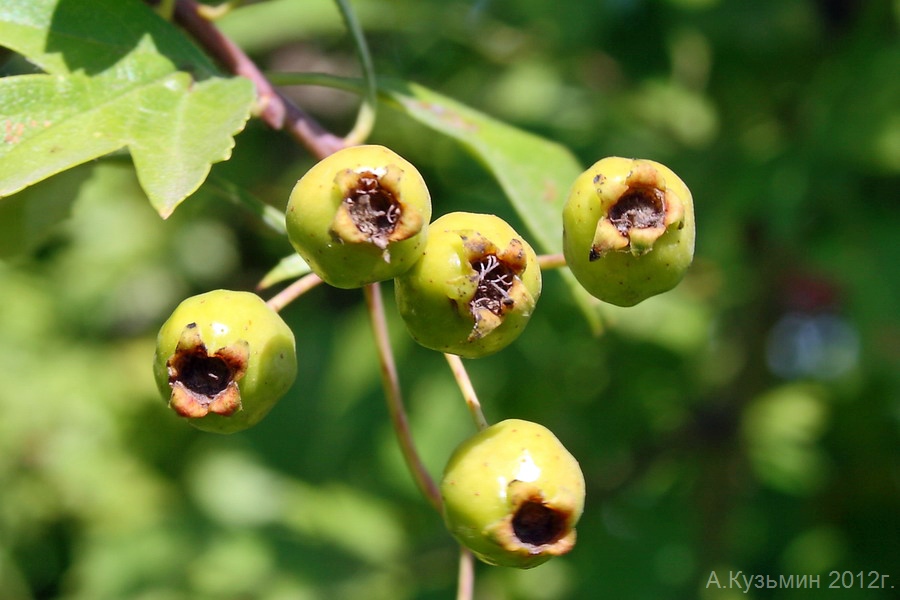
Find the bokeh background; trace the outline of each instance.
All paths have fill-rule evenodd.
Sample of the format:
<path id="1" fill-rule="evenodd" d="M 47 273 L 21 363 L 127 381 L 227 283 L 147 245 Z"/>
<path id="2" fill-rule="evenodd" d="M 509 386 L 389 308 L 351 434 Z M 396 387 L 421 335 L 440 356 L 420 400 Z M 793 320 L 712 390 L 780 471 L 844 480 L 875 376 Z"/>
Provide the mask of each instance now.
<path id="1" fill-rule="evenodd" d="M 576 550 L 532 571 L 477 567 L 477 598 L 520 600 L 565 599 L 898 598 L 900 579 L 900 5 L 896 0 L 622 0 L 551 2 L 536 0 L 359 0 L 355 2 L 380 75 L 411 79 L 571 148 L 585 166 L 609 154 L 654 158 L 674 168 L 693 190 L 699 234 L 695 265 L 678 289 L 628 310 L 603 308 L 604 332 L 594 336 L 556 273 L 545 273 L 545 292 L 528 329 L 511 349 L 467 364 L 490 421 L 518 416 L 550 427 L 581 462 L 589 487 Z M 361 293 L 319 287 L 282 312 L 297 334 L 301 376 L 262 425 L 227 438 L 195 431 L 172 415 L 155 391 L 150 370 L 156 329 L 182 297 L 219 287 L 250 289 L 291 248 L 240 209 L 205 187 L 163 223 L 142 196 L 128 158 L 119 155 L 71 171 L 2 201 L 0 289 L 0 599 L 137 600 L 228 599 L 422 599 L 454 597 L 457 549 L 406 473 L 389 425 Z M 335 7 L 326 0 L 252 2 L 221 25 L 267 69 L 358 74 L 353 52 Z M 394 148 L 420 167 L 433 193 L 436 215 L 459 209 L 493 212 L 518 222 L 491 175 L 459 148 L 385 107 L 371 139 Z M 442 356 L 415 346 L 398 321 L 385 285 L 392 333 L 414 434 L 430 473 L 438 476 L 449 453 L 473 429 Z M 286 137 L 253 123 L 240 135 L 232 161 L 214 167 L 213 176 L 231 180 L 279 208 L 312 159 Z M 296 100 L 337 132 L 352 125 L 357 99 L 341 92 L 295 87 Z M 818 577 L 820 589 L 744 589 L 729 578 L 738 575 Z M 4 74 L 22 67 L 6 54 Z"/>

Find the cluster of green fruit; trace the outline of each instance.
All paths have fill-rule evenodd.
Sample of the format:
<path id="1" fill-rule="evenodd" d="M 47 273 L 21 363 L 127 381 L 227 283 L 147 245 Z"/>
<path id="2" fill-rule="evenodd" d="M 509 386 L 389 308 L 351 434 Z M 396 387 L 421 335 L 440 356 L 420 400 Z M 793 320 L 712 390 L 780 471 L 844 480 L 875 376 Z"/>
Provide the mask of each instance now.
<path id="1" fill-rule="evenodd" d="M 346 148 L 317 163 L 296 183 L 286 210 L 287 235 L 296 250 L 323 281 L 338 288 L 356 288 L 393 278 L 397 308 L 412 338 L 429 349 L 475 359 L 500 351 L 520 335 L 528 321 L 541 294 L 541 272 L 534 249 L 509 225 L 495 215 L 455 212 L 431 221 L 431 198 L 423 177 L 413 165 L 383 146 L 366 145 Z M 585 482 L 577 461 L 550 431 L 536 423 L 512 419 L 489 426 L 461 444 L 449 459 L 441 484 L 445 520 L 451 533 L 483 561 L 493 564 L 530 568 L 571 549 L 584 502 Z M 563 213 L 565 259 L 576 278 L 595 297 L 625 307 L 675 287 L 692 260 L 694 241 L 693 207 L 689 190 L 672 171 L 657 162 L 613 157 L 599 161 L 575 180 Z M 255 425 L 290 388 L 297 374 L 294 334 L 277 313 L 253 293 L 218 290 L 187 299 L 178 306 L 159 332 L 155 365 L 156 384 L 173 409 L 201 429 L 225 434 Z"/>

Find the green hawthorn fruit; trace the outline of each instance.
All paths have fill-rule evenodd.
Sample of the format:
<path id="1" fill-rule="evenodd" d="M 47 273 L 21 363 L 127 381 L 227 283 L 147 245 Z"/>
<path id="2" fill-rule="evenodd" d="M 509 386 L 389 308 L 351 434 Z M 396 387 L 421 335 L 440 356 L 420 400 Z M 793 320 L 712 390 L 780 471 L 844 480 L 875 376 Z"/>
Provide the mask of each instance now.
<path id="1" fill-rule="evenodd" d="M 423 256 L 412 268 L 395 280 L 395 296 L 399 311 L 411 336 L 419 343 L 428 348 L 469 358 L 481 357 L 498 351 L 509 344 L 522 332 L 530 317 L 541 292 L 541 274 L 534 251 L 506 222 L 495 215 L 455 212 L 440 217 L 431 224 Z"/>
<path id="2" fill-rule="evenodd" d="M 679 283 L 693 259 L 695 232 L 693 204 L 690 191 L 681 179 L 667 167 L 654 161 L 609 157 L 597 162 L 578 177 L 574 183 L 563 211 L 564 231 L 564 252 L 567 264 L 576 278 L 587 291 L 601 300 L 621 306 L 632 306 L 647 298 L 670 290 Z"/>
<path id="3" fill-rule="evenodd" d="M 571 550 L 576 540 L 575 526 L 584 509 L 585 481 L 578 463 L 551 431 L 539 424 L 517 419 L 509 419 L 486 428 L 462 443 L 452 454 L 444 471 L 440 487 L 443 500 L 445 522 L 453 536 L 483 561 L 493 565 L 530 568 Z"/>
<path id="4" fill-rule="evenodd" d="M 286 211 L 286 222 L 288 237 L 296 251 L 325 282 L 340 288 L 357 288 L 369 283 L 391 279 L 409 269 L 421 255 L 431 214 L 430 195 L 422 176 L 412 164 L 384 146 L 364 145 L 345 148 L 327 157 L 312 167 L 297 183 L 292 191 Z"/>
<path id="5" fill-rule="evenodd" d="M 154 366 L 154 375 L 158 387 L 172 409 L 199 429 L 219 433 L 231 433 L 245 429 L 259 422 L 291 386 L 296 376 L 297 368 L 294 336 L 287 324 L 261 298 L 249 292 L 217 290 L 184 299 L 159 330 Z"/>

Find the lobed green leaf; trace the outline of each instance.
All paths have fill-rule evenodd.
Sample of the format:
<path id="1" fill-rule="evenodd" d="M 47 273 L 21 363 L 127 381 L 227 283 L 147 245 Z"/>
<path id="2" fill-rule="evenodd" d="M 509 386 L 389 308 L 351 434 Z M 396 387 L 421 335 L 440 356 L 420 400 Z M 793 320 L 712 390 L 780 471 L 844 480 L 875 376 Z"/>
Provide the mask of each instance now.
<path id="1" fill-rule="evenodd" d="M 212 163 L 229 159 L 236 135 L 249 118 L 255 96 L 252 83 L 244 78 L 216 78 L 211 62 L 176 29 L 138 0 L 13 0 L 0 6 L 0 44 L 17 51 L 48 73 L 0 78 L 0 136 L 0 197 L 7 196 L 72 167 L 125 147 L 131 152 L 140 182 L 154 208 L 165 218 L 206 179 Z"/>

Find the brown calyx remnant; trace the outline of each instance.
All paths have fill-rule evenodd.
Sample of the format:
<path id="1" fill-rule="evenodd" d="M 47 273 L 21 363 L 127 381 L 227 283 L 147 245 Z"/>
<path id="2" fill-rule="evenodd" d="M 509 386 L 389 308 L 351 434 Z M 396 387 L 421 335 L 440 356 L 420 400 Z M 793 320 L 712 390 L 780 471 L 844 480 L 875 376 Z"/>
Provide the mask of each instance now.
<path id="1" fill-rule="evenodd" d="M 228 416 L 242 409 L 240 391 L 237 383 L 245 374 L 249 357 L 249 345 L 243 340 L 226 347 L 221 348 L 210 354 L 200 336 L 196 323 L 190 323 L 184 329 L 175 351 L 166 363 L 169 376 L 169 385 L 172 390 L 170 405 L 179 415 L 191 418 L 199 418 L 211 413 Z"/>
<path id="2" fill-rule="evenodd" d="M 347 169 L 338 173 L 335 182 L 342 200 L 331 226 L 331 235 L 341 243 L 369 243 L 383 251 L 385 262 L 391 261 L 387 248 L 390 243 L 410 238 L 419 232 L 423 225 L 422 216 L 416 211 L 406 210 L 400 194 L 400 183 L 403 173 L 399 167 L 389 165 L 381 169 Z"/>
<path id="3" fill-rule="evenodd" d="M 679 198 L 669 191 L 661 174 L 654 166 L 646 162 L 636 161 L 636 165 L 623 180 L 598 174 L 594 179 L 596 190 L 606 214 L 599 219 L 588 259 L 594 262 L 610 251 L 627 251 L 637 256 L 650 252 L 655 242 L 663 235 L 671 224 L 683 224 L 683 206 Z"/>
<path id="4" fill-rule="evenodd" d="M 507 247 L 502 250 L 480 234 L 474 233 L 463 237 L 464 244 L 473 273 L 471 278 L 475 286 L 474 294 L 468 304 L 468 308 L 475 321 L 469 340 L 478 339 L 497 328 L 503 321 L 505 314 L 519 306 L 526 305 L 529 311 L 533 300 L 520 278 L 527 265 L 527 257 L 522 241 L 513 238 Z"/>

